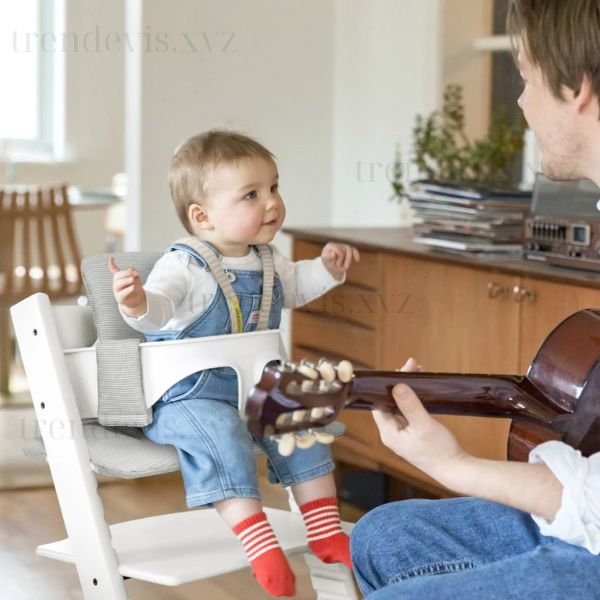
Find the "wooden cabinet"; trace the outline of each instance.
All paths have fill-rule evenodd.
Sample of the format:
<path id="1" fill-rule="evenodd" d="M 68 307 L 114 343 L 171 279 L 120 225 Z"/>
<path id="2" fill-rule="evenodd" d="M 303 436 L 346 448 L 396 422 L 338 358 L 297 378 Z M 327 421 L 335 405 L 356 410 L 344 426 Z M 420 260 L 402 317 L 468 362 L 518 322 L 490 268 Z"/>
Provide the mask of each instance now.
<path id="1" fill-rule="evenodd" d="M 336 360 L 347 358 L 358 368 L 397 369 L 412 355 L 427 371 L 485 373 L 525 373 L 540 344 L 559 322 L 574 311 L 600 305 L 600 280 L 583 285 L 534 276 L 518 269 L 502 269 L 419 254 L 415 251 L 400 252 L 371 244 L 361 247 L 360 240 L 341 236 L 340 241 L 358 244 L 361 250 L 361 261 L 352 267 L 344 284 L 311 304 L 294 311 L 292 318 L 292 358 L 297 361 L 304 357 L 315 360 L 323 356 Z M 334 456 L 340 462 L 383 471 L 441 495 L 447 494 L 439 485 L 400 459 L 382 445 L 370 415 L 357 411 L 345 411 L 341 417 L 348 430 L 334 445 Z M 502 419 L 440 416 L 468 451 L 478 456 L 495 459 L 505 459 L 510 420 Z M 294 239 L 294 260 L 319 256 L 325 240 L 336 239 L 336 230 L 329 230 L 325 239 Z"/>

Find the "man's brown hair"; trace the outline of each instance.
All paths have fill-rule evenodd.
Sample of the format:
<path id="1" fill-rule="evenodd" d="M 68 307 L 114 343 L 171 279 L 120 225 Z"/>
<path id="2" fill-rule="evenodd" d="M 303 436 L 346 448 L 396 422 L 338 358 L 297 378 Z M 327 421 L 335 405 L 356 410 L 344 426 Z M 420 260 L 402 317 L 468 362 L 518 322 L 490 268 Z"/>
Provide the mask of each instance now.
<path id="1" fill-rule="evenodd" d="M 584 76 L 589 78 L 596 97 L 600 98 L 600 0 L 511 0 L 508 11 L 507 22 L 507 31 L 515 38 L 519 38 L 528 57 L 534 64 L 539 66 L 553 94 L 563 100 L 562 85 L 578 93 Z"/>
<path id="2" fill-rule="evenodd" d="M 188 216 L 188 210 L 191 205 L 201 203 L 205 196 L 206 190 L 206 180 L 211 170 L 219 165 L 235 163 L 241 160 L 249 158 L 262 158 L 268 161 L 274 162 L 274 155 L 257 141 L 237 132 L 221 130 L 211 130 L 191 137 L 183 142 L 177 147 L 172 158 L 169 170 L 169 183 L 172 199 L 181 222 L 189 233 L 193 233 L 190 227 Z"/>

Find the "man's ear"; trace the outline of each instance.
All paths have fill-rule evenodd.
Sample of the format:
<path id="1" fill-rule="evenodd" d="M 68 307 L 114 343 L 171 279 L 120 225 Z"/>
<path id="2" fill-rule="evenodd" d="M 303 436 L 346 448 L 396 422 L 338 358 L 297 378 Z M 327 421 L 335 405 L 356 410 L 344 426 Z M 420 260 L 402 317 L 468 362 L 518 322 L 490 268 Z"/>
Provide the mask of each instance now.
<path id="1" fill-rule="evenodd" d="M 191 204 L 188 209 L 188 217 L 190 224 L 201 229 L 212 229 L 212 225 L 209 219 L 208 213 L 205 207 L 198 204 Z"/>
<path id="2" fill-rule="evenodd" d="M 574 95 L 575 108 L 581 113 L 588 111 L 593 104 L 594 109 L 597 110 L 598 104 L 598 99 L 594 92 L 591 80 L 587 74 L 583 76 L 579 90 Z"/>

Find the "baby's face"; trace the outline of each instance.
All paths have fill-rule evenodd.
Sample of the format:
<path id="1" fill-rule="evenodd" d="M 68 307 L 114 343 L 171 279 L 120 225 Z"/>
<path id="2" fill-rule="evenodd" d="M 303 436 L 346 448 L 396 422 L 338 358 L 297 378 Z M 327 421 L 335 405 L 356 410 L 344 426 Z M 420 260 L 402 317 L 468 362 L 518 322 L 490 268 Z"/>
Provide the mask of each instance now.
<path id="1" fill-rule="evenodd" d="M 258 157 L 245 159 L 237 163 L 218 166 L 209 173 L 206 184 L 206 196 L 205 205 L 212 228 L 211 235 L 215 243 L 227 246 L 239 244 L 241 246 L 245 245 L 269 243 L 281 227 L 285 217 L 285 207 L 278 189 L 278 174 L 276 166 L 273 162 Z"/>

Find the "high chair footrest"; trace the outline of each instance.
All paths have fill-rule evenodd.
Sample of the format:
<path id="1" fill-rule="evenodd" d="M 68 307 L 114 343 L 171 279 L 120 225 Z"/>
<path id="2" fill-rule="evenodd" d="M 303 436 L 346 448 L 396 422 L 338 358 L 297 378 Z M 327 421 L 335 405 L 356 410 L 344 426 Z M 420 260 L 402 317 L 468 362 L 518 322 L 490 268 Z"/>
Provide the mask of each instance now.
<path id="1" fill-rule="evenodd" d="M 134 520 L 111 525 L 112 543 L 119 558 L 119 571 L 122 576 L 169 586 L 175 586 L 245 568 L 249 564 L 239 541 L 218 515 L 215 509 L 201 509 Z M 287 555 L 299 554 L 308 550 L 301 516 L 289 511 L 266 508 L 266 512 L 281 545 Z M 37 547 L 37 555 L 57 560 L 75 563 L 69 538 Z"/>

